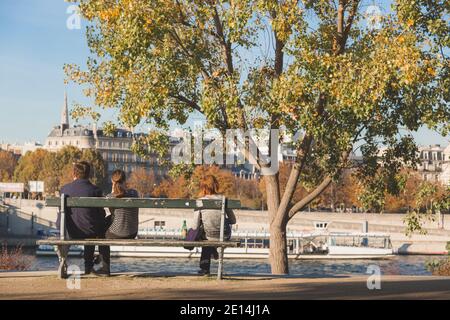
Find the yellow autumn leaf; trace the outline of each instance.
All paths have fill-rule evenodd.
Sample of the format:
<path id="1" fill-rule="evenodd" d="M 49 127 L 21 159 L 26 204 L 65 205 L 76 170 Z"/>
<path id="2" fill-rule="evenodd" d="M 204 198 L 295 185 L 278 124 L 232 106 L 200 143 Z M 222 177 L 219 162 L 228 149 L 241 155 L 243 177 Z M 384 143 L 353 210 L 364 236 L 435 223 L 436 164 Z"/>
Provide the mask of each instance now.
<path id="1" fill-rule="evenodd" d="M 434 68 L 430 67 L 428 67 L 427 70 L 428 74 L 432 76 L 435 76 L 436 74 L 436 70 Z"/>

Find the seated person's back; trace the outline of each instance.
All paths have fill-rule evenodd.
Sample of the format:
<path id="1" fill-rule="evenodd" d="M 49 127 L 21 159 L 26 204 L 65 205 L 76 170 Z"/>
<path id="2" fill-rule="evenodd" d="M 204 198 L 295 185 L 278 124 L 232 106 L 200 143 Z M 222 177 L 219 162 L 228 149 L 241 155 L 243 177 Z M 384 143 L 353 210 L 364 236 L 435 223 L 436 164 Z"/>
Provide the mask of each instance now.
<path id="1" fill-rule="evenodd" d="M 104 234 L 105 224 L 105 212 L 103 208 L 67 208 L 66 213 L 66 226 L 69 236 L 73 238 L 84 238 L 98 236 Z M 88 176 L 77 176 L 75 171 L 74 177 L 74 181 L 62 187 L 60 193 L 70 197 L 101 197 L 102 193 L 100 189 L 89 181 Z M 57 223 L 59 225 L 60 216 Z"/>
<path id="2" fill-rule="evenodd" d="M 204 234 L 207 240 L 220 240 L 220 233 L 221 217 L 222 213 L 220 209 L 202 209 L 200 210 L 196 210 L 194 214 L 194 229 L 197 229 L 201 223 L 203 224 Z M 236 219 L 234 213 L 231 209 L 227 209 L 225 218 L 224 239 L 229 240 L 231 236 L 231 225 L 236 223 Z M 200 200 L 205 200 L 209 199 L 214 200 L 222 200 L 222 196 L 217 194 L 212 195 L 206 195 L 200 198 Z"/>
<path id="3" fill-rule="evenodd" d="M 135 238 L 137 234 L 138 230 L 138 226 L 139 220 L 138 221 L 139 208 L 110 208 L 111 214 L 109 226 L 106 232 L 106 238 Z M 126 198 L 137 198 L 138 194 L 136 190 L 132 189 L 127 189 L 124 196 Z M 109 194 L 108 197 L 114 197 L 114 194 Z"/>
<path id="4" fill-rule="evenodd" d="M 194 210 L 193 229 L 200 230 L 200 226 L 203 226 L 203 230 L 200 234 L 202 239 L 207 240 L 220 240 L 220 233 L 222 217 L 222 211 L 217 209 L 199 209 Z M 200 181 L 199 190 L 200 188 L 200 199 L 205 200 L 209 199 L 220 200 L 223 198 L 218 192 L 219 188 L 219 184 L 216 178 L 212 175 L 205 175 Z M 218 258 L 218 253 L 216 247 L 203 247 L 201 252 L 200 261 L 200 269 L 199 274 L 205 275 L 210 273 L 211 257 Z M 229 240 L 231 236 L 231 225 L 236 223 L 236 218 L 233 211 L 231 209 L 227 209 L 225 213 L 224 230 L 224 240 Z"/>
<path id="5" fill-rule="evenodd" d="M 129 239 L 135 238 L 138 232 L 138 228 L 139 220 L 138 221 L 139 208 L 110 208 L 111 215 L 107 217 L 107 223 L 106 238 L 116 238 Z M 126 186 L 126 174 L 121 170 L 115 170 L 112 174 L 112 192 L 107 196 L 110 198 L 138 198 L 138 192 L 133 189 L 128 189 Z"/>

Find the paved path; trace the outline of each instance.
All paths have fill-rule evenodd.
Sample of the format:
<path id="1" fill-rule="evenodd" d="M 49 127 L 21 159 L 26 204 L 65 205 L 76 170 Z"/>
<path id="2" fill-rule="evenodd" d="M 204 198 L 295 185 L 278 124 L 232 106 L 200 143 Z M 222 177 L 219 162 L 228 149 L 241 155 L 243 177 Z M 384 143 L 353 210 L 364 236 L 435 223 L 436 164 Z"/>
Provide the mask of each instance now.
<path id="1" fill-rule="evenodd" d="M 218 281 L 213 277 L 204 277 L 180 275 L 170 275 L 120 274 L 107 278 L 81 276 L 81 290 L 68 290 L 66 280 L 58 280 L 53 273 L 39 273 L 0 273 L 0 299 L 228 299 L 358 299 L 450 299 L 450 277 L 412 276 L 382 276 L 381 290 L 367 290 L 367 277 L 361 276 L 339 276 L 327 278 L 312 278 L 259 276 L 228 276 L 224 281 Z"/>

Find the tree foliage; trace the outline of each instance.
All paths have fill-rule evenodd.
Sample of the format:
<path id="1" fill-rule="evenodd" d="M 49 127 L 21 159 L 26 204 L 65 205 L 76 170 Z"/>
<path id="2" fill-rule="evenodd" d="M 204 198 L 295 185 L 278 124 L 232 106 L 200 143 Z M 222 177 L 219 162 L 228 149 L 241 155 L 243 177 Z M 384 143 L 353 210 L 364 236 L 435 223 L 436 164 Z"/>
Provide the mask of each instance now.
<path id="1" fill-rule="evenodd" d="M 138 168 L 133 171 L 127 181 L 128 187 L 137 190 L 141 198 L 142 197 L 148 197 L 152 195 L 157 184 L 157 180 L 153 171 L 149 171 L 144 168 Z"/>
<path id="2" fill-rule="evenodd" d="M 0 151 L 0 181 L 5 182 L 9 182 L 13 179 L 14 170 L 17 164 L 17 160 L 13 153 L 7 151 L 1 150 Z"/>

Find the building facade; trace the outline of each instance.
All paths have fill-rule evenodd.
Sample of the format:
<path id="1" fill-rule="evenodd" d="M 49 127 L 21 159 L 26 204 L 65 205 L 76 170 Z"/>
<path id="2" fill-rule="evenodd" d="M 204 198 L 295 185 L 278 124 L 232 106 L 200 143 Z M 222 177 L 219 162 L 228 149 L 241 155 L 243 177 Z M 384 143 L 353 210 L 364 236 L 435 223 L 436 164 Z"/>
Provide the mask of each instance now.
<path id="1" fill-rule="evenodd" d="M 427 181 L 438 182 L 442 183 L 444 185 L 450 185 L 450 144 L 445 148 L 438 144 L 434 144 L 436 145 L 424 146 L 419 147 L 419 151 L 420 165 L 418 166 L 418 170 L 421 175 L 423 180 Z"/>
<path id="2" fill-rule="evenodd" d="M 24 155 L 28 152 L 33 152 L 37 150 L 38 149 L 43 148 L 43 145 L 38 142 L 27 142 L 23 144 L 20 144 L 0 143 L 0 150 L 8 151 L 19 157 L 20 156 Z"/>
<path id="3" fill-rule="evenodd" d="M 100 153 L 107 167 L 107 171 L 109 175 L 116 169 L 123 169 L 126 173 L 130 173 L 139 168 L 144 168 L 148 170 L 153 170 L 155 174 L 160 175 L 164 174 L 163 169 L 159 167 L 155 156 L 148 159 L 141 158 L 131 151 L 133 140 L 136 136 L 142 134 L 135 134 L 128 130 L 120 129 L 115 130 L 114 135 L 106 135 L 102 129 L 97 129 L 95 125 L 91 126 L 82 126 L 80 125 L 70 126 L 68 112 L 67 95 L 66 95 L 61 117 L 61 123 L 53 128 L 48 135 L 43 148 L 49 151 L 54 152 L 58 151 L 67 146 L 73 146 L 82 149 L 94 149 Z"/>
<path id="4" fill-rule="evenodd" d="M 438 182 L 446 186 L 450 185 L 450 143 L 447 147 L 443 147 L 437 143 L 433 145 L 425 146 L 419 146 L 417 156 L 419 160 L 419 163 L 417 167 L 417 170 L 423 180 L 433 182 Z M 379 157 L 385 152 L 386 148 L 379 148 Z"/>

